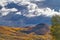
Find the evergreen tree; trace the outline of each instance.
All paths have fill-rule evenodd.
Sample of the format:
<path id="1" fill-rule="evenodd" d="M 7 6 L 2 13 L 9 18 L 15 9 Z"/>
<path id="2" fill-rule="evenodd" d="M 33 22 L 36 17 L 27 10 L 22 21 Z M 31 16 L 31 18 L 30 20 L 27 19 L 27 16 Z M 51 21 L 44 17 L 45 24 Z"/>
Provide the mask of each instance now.
<path id="1" fill-rule="evenodd" d="M 55 38 L 55 40 L 60 40 L 60 16 L 56 15 L 54 17 L 53 15 L 51 22 L 52 20 L 52 25 L 51 30 L 52 34 Z"/>

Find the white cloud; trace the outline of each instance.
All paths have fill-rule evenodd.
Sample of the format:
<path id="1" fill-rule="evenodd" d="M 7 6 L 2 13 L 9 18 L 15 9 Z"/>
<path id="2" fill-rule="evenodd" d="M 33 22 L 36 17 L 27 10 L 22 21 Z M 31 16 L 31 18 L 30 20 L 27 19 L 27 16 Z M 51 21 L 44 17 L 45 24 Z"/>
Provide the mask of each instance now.
<path id="1" fill-rule="evenodd" d="M 39 10 L 41 11 L 38 13 L 41 13 L 43 15 L 52 17 L 52 16 L 56 14 L 56 15 L 60 15 L 60 12 L 54 11 L 54 8 L 53 10 L 49 8 L 44 8 Z M 38 11 L 38 10 L 37 9 L 37 11 Z"/>
<path id="2" fill-rule="evenodd" d="M 7 0 L 0 0 L 0 5 L 3 6 L 7 5 Z"/>
<path id="3" fill-rule="evenodd" d="M 46 16 L 52 17 L 53 15 L 57 14 L 57 15 L 60 15 L 60 12 L 55 11 L 47 7 L 46 8 L 40 8 L 37 6 L 37 4 L 34 3 L 32 3 L 37 1 L 44 1 L 44 0 L 0 0 L 0 5 L 3 6 L 7 5 L 8 3 L 10 3 L 10 2 L 18 3 L 17 5 L 27 5 L 28 4 L 27 8 L 28 8 L 28 11 L 25 12 L 25 11 L 21 13 L 21 12 L 17 12 L 18 11 L 16 8 L 12 8 L 12 9 L 7 9 L 3 7 L 0 11 L 0 13 L 2 13 L 3 16 L 7 15 L 9 12 L 17 12 L 16 14 L 22 15 L 27 17 L 35 17 L 35 16 L 45 15 Z M 30 2 L 33 1 L 33 2 Z M 27 12 L 28 12 L 28 13 Z M 27 13 L 27 14 L 26 14 Z"/>
<path id="4" fill-rule="evenodd" d="M 28 14 L 24 14 L 24 16 L 29 17 L 33 17 L 42 15 L 51 17 L 56 14 L 56 15 L 60 15 L 60 12 L 54 11 L 54 8 L 53 10 L 47 7 L 45 8 L 40 8 L 36 5 L 38 4 L 32 3 L 31 3 L 27 6 L 28 10 Z"/>
<path id="5" fill-rule="evenodd" d="M 4 16 L 8 14 L 9 13 L 9 9 L 3 8 L 0 10 L 0 12 L 2 15 L 0 16 Z"/>
<path id="6" fill-rule="evenodd" d="M 31 1 L 35 2 L 36 1 L 43 1 L 45 0 L 0 0 L 0 5 L 4 6 L 11 2 L 17 3 L 23 5 L 30 4 L 31 2 Z"/>
<path id="7" fill-rule="evenodd" d="M 54 11 L 54 8 L 53 10 L 49 8 L 36 8 L 34 12 L 29 12 L 29 14 L 24 15 L 27 17 L 32 17 L 44 15 L 44 16 L 51 17 L 54 15 L 60 15 L 60 12 Z"/>
<path id="8" fill-rule="evenodd" d="M 10 12 L 15 12 L 19 11 L 15 8 L 10 9 L 6 9 L 4 6 L 0 11 L 0 12 L 2 15 L 0 16 L 5 16 Z"/>
<path id="9" fill-rule="evenodd" d="M 16 14 L 21 15 L 21 12 L 17 12 Z"/>
<path id="10" fill-rule="evenodd" d="M 13 12 L 19 11 L 15 8 L 11 8 L 13 9 L 8 9 Z"/>

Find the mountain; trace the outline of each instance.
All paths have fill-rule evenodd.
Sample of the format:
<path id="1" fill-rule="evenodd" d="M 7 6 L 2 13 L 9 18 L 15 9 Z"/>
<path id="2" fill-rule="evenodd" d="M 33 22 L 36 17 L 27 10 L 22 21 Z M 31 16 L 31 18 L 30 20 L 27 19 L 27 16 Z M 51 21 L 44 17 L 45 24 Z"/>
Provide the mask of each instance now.
<path id="1" fill-rule="evenodd" d="M 44 23 L 41 23 L 33 27 L 27 27 L 25 28 L 30 28 L 26 31 L 21 31 L 27 33 L 28 34 L 33 32 L 38 35 L 43 35 L 49 33 L 50 33 L 50 29 L 48 25 Z"/>
<path id="2" fill-rule="evenodd" d="M 0 18 L 0 25 L 7 26 L 12 26 L 17 27 L 29 25 L 35 25 L 39 23 L 47 23 L 47 24 L 51 25 L 51 18 L 50 17 L 46 17 L 43 15 L 36 17 L 30 18 L 20 15 L 13 13 L 9 13 L 8 15 L 1 17 Z"/>
<path id="3" fill-rule="evenodd" d="M 46 24 L 43 23 L 36 25 L 31 31 L 35 32 L 37 34 L 43 35 L 49 32 L 50 32 L 49 26 Z"/>
<path id="4" fill-rule="evenodd" d="M 8 26 L 0 26 L 0 40 L 48 40 L 49 39 L 49 40 L 52 40 L 52 36 L 49 33 L 42 34 L 41 36 L 40 31 L 41 33 L 44 33 L 44 30 L 45 32 L 48 32 L 48 28 L 47 28 L 48 26 L 46 26 L 45 24 L 39 24 L 33 27 L 25 27 L 25 28 L 19 28 L 19 27 L 8 27 Z M 28 35 L 26 32 L 30 32 Z M 22 32 L 22 31 L 26 31 L 26 32 Z M 46 29 L 45 29 L 46 28 Z M 46 30 L 46 31 L 45 30 Z"/>

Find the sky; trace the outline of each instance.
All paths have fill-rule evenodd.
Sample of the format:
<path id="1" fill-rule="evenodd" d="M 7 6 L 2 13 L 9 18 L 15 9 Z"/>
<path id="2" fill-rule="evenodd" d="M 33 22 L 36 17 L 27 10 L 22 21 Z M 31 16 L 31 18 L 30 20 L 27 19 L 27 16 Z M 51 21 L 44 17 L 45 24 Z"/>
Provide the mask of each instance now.
<path id="1" fill-rule="evenodd" d="M 51 21 L 52 15 L 53 17 L 56 13 L 56 15 L 60 15 L 60 0 L 0 0 L 0 25 L 7 26 L 18 26 L 16 27 L 22 26 L 35 25 L 41 23 L 46 23 L 50 25 L 51 25 Z"/>

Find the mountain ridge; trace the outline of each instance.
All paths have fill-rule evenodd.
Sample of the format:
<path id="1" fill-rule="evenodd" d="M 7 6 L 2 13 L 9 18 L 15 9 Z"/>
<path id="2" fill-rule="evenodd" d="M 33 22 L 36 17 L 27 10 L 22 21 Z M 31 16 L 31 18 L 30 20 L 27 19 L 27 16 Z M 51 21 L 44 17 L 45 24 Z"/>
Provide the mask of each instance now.
<path id="1" fill-rule="evenodd" d="M 43 34 L 40 34 L 41 31 L 43 32 L 43 30 L 40 30 L 40 26 L 39 29 L 35 29 L 36 27 L 38 27 L 38 26 L 35 26 L 35 27 L 24 27 L 24 28 L 20 28 L 20 27 L 9 27 L 9 26 L 0 26 L 0 40 L 48 40 L 48 39 L 52 39 L 51 35 L 49 33 L 48 31 L 45 31 L 46 33 Z M 26 31 L 30 32 L 27 34 Z M 39 26 L 42 24 L 39 24 Z M 25 31 L 25 32 L 22 32 L 22 31 Z M 39 32 L 37 33 L 37 32 Z M 44 24 L 45 25 L 45 24 Z M 43 28 L 44 28 L 44 27 Z M 39 33 L 39 34 L 38 34 Z"/>

